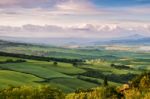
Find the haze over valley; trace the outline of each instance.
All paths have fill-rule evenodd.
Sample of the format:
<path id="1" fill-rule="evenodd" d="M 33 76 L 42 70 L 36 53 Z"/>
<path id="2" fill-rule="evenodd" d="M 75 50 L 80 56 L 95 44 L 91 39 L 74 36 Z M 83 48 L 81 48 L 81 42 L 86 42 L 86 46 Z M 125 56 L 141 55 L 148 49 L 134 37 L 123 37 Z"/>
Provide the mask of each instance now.
<path id="1" fill-rule="evenodd" d="M 150 0 L 0 0 L 0 99 L 149 99 L 150 95 Z"/>

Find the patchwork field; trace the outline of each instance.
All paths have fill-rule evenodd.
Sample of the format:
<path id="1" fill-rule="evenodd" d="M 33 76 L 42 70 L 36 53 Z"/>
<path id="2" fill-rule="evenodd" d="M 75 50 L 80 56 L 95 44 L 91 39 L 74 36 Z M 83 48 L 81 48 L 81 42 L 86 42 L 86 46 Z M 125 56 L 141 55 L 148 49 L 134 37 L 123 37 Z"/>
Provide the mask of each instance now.
<path id="1" fill-rule="evenodd" d="M 31 85 L 35 86 L 49 84 L 47 85 L 55 86 L 61 89 L 66 92 L 72 92 L 76 90 L 77 89 L 82 88 L 86 89 L 96 87 L 102 85 L 104 81 L 104 78 L 107 77 L 109 85 L 112 85 L 117 86 L 126 83 L 133 78 L 138 74 L 143 73 L 141 72 L 150 70 L 150 61 L 149 56 L 150 58 L 150 53 L 146 52 L 129 51 L 125 51 L 117 50 L 119 51 L 110 50 L 106 50 L 105 51 L 104 46 L 94 47 L 88 47 L 72 49 L 47 46 L 30 45 L 18 44 L 14 44 L 16 45 L 10 44 L 8 47 L 8 44 L 1 44 L 0 46 L 0 50 L 1 52 L 21 54 L 30 55 L 32 55 L 44 57 L 50 57 L 70 59 L 81 59 L 85 61 L 81 63 L 75 63 L 59 62 L 55 63 L 55 61 L 42 61 L 34 59 L 21 58 L 8 56 L 0 55 L 0 87 L 2 88 L 6 88 L 12 86 Z"/>
<path id="2" fill-rule="evenodd" d="M 80 88 L 88 88 L 95 87 L 98 85 L 93 83 L 84 81 L 84 80 L 77 79 L 76 75 L 81 74 L 79 73 L 84 73 L 85 71 L 86 70 L 82 69 L 72 66 L 72 64 L 64 63 L 58 63 L 58 65 L 56 66 L 51 62 L 38 61 L 30 60 L 25 60 L 28 62 L 18 63 L 6 63 L 0 64 L 0 69 L 1 67 L 0 74 L 0 79 L 1 77 L 0 84 L 1 84 L 0 87 L 3 88 L 11 86 L 30 85 L 34 85 L 47 84 L 54 85 L 65 90 L 66 92 L 71 91 L 73 91 L 79 87 Z M 0 57 L 4 59 L 11 59 L 11 57 Z M 14 58 L 12 57 L 12 59 L 16 59 Z"/>

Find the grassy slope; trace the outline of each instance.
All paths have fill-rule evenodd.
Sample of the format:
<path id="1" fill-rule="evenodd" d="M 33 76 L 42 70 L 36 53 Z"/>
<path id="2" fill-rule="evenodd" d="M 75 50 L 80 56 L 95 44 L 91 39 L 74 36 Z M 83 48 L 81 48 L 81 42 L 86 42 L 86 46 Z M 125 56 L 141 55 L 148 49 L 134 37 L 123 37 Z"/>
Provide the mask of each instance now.
<path id="1" fill-rule="evenodd" d="M 42 78 L 46 78 L 61 77 L 70 77 L 68 76 L 58 72 L 56 72 L 52 70 L 44 68 L 40 66 L 35 65 L 30 63 L 11 63 L 9 64 L 2 64 L 1 67 L 10 69 L 16 71 L 27 73 L 37 76 Z"/>
<path id="2" fill-rule="evenodd" d="M 9 86 L 13 86 L 28 85 L 33 85 L 34 86 L 39 84 L 34 82 L 36 81 L 41 81 L 42 79 L 29 74 L 26 74 L 18 72 L 11 71 L 5 70 L 0 70 L 0 87 L 4 88 Z"/>
<path id="3" fill-rule="evenodd" d="M 74 67 L 70 64 L 62 63 L 58 63 L 58 66 L 54 66 L 52 62 L 35 61 L 31 60 L 26 60 L 29 62 L 23 63 L 18 63 L 0 64 L 0 67 L 6 68 L 12 70 L 17 71 L 24 74 L 29 74 L 38 78 L 46 78 L 48 79 L 55 78 L 45 83 L 55 85 L 67 91 L 71 91 L 78 88 L 78 87 L 82 87 L 82 86 L 86 88 L 96 86 L 96 84 L 81 80 L 80 80 L 76 78 L 78 74 L 86 72 L 87 71 L 83 68 L 88 68 L 96 70 L 98 70 L 104 74 L 112 74 L 110 73 L 117 74 L 126 74 L 131 73 L 136 74 L 141 72 L 142 71 L 138 70 L 139 68 L 144 69 L 150 69 L 149 67 L 150 63 L 146 60 L 149 58 L 149 54 L 147 53 L 130 52 L 124 51 L 114 51 L 102 50 L 101 48 L 91 49 L 93 48 L 79 49 L 71 49 L 52 47 L 43 47 L 35 46 L 27 45 L 29 46 L 24 45 L 20 45 L 14 46 L 8 45 L 10 46 L 2 46 L 4 47 L 0 49 L 0 51 L 15 53 L 30 54 L 43 56 L 72 58 L 76 58 L 95 59 L 102 59 L 105 61 L 100 61 L 86 62 L 91 65 L 85 65 L 77 67 Z M 133 70 L 121 70 L 110 67 L 111 63 L 128 65 L 133 68 L 135 69 Z M 11 57 L 1 57 L 0 55 L 0 61 L 3 61 L 7 59 L 11 59 L 11 58 Z M 98 78 L 99 82 L 103 82 L 103 78 Z M 110 84 L 114 85 L 119 84 L 114 82 L 110 82 Z M 15 60 L 18 58 L 12 58 L 13 59 Z M 92 78 L 90 79 L 96 79 L 94 78 L 90 77 Z"/>
<path id="4" fill-rule="evenodd" d="M 8 59 L 16 60 L 20 58 L 9 57 L 1 56 L 0 57 L 0 61 L 6 61 Z"/>
<path id="5" fill-rule="evenodd" d="M 72 64 L 62 63 L 58 63 L 57 67 L 56 65 L 55 67 L 52 62 L 45 62 L 41 61 L 27 60 L 29 62 L 21 63 L 14 63 L 0 64 L 0 67 L 7 70 L 1 70 L 0 71 L 1 72 L 2 72 L 0 75 L 1 80 L 0 81 L 0 87 L 6 87 L 9 85 L 21 85 L 28 84 L 28 83 L 32 85 L 41 84 L 48 84 L 56 86 L 62 89 L 67 92 L 72 91 L 73 91 L 78 88 L 82 87 L 83 88 L 89 88 L 97 86 L 96 84 L 84 81 L 78 79 L 74 76 L 70 76 L 76 74 L 85 72 L 85 70 L 78 68 L 72 66 Z M 6 58 L 4 59 L 10 58 L 8 59 L 13 59 L 13 57 L 1 57 L 2 59 Z M 38 79 L 32 80 L 31 77 L 34 77 Z M 44 79 L 48 79 L 48 81 L 44 82 L 42 82 L 46 80 Z M 39 83 L 35 83 L 34 81 L 39 81 Z M 3 78 L 2 75 L 5 75 Z M 4 72 L 5 71 L 5 74 Z M 69 75 L 66 75 L 67 74 Z M 10 78 L 12 79 L 9 79 Z M 4 83 L 6 84 L 3 84 Z"/>
<path id="6" fill-rule="evenodd" d="M 76 75 L 86 72 L 87 71 L 83 68 L 88 68 L 101 71 L 103 74 L 107 74 L 106 75 L 111 73 L 116 74 L 122 74 L 133 73 L 135 74 L 139 72 L 140 71 L 134 70 L 121 70 L 110 67 L 111 62 L 106 62 L 96 61 L 91 62 L 91 61 L 87 62 L 87 63 L 92 65 L 85 65 L 77 67 L 72 66 L 72 64 L 62 63 L 58 63 L 58 65 L 56 66 L 53 65 L 53 62 L 45 62 L 41 61 L 27 60 L 27 62 L 23 63 L 14 63 L 0 64 L 0 67 L 15 71 L 17 71 L 23 73 L 29 74 L 45 79 L 52 79 L 50 82 L 51 83 L 57 84 L 62 87 L 63 86 L 59 84 L 62 82 L 57 83 L 53 82 L 53 79 L 54 78 L 55 78 L 54 81 L 58 81 L 60 79 L 70 79 L 72 81 L 73 78 L 75 82 L 76 81 L 78 81 L 73 83 L 75 84 L 79 81 L 80 83 L 79 79 L 76 78 Z M 11 59 L 11 57 L 0 57 L 0 59 Z M 96 80 L 99 80 L 102 84 L 103 79 L 100 79 L 100 78 Z M 112 82 L 109 83 L 115 85 L 118 83 Z M 90 82 L 91 86 L 95 86 L 96 85 L 91 83 Z M 67 86 L 65 82 L 64 82 L 66 86 L 65 87 Z M 13 57 L 12 59 L 14 59 Z M 92 77 L 91 79 L 93 79 Z"/>
<path id="7" fill-rule="evenodd" d="M 93 47 L 89 48 L 75 49 L 71 49 L 55 47 L 45 47 L 29 45 L 18 45 L 14 46 L 9 45 L 9 46 L 0 45 L 0 47 L 3 47 L 0 50 L 1 51 L 13 53 L 31 54 L 34 55 L 54 57 L 63 58 L 76 58 L 93 59 L 98 59 L 96 58 L 105 59 L 105 60 L 110 62 L 122 64 L 129 65 L 136 68 L 147 69 L 150 64 L 149 61 L 150 53 L 148 52 L 143 52 L 119 51 L 106 50 L 102 47 L 92 48 Z"/>
<path id="8" fill-rule="evenodd" d="M 48 82 L 50 85 L 53 85 L 57 86 L 62 89 L 67 89 L 65 91 L 67 92 L 74 91 L 79 88 L 83 88 L 86 89 L 98 86 L 97 84 L 92 83 L 81 80 L 74 78 L 57 78 L 55 79 L 54 79 Z"/>

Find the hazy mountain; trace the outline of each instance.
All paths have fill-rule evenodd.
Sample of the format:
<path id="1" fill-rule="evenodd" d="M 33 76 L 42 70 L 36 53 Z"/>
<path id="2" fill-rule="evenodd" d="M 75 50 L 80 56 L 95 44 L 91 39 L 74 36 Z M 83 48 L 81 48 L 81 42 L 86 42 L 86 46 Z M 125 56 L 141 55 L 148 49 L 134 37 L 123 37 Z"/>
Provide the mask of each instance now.
<path id="1" fill-rule="evenodd" d="M 104 44 L 117 44 L 130 45 L 134 45 L 132 44 L 138 45 L 145 44 L 146 45 L 150 45 L 150 37 L 147 37 L 143 35 L 135 34 L 136 35 L 132 35 L 124 37 L 117 38 L 115 39 L 102 42 L 100 41 L 94 42 L 95 45 Z"/>
<path id="2" fill-rule="evenodd" d="M 95 42 L 100 39 L 90 38 L 26 38 L 20 37 L 22 38 L 14 37 L 0 37 L 1 40 L 4 40 L 13 42 L 28 43 L 33 44 L 37 44 L 42 45 L 40 44 L 44 45 L 42 44 L 47 45 L 53 45 L 58 46 L 73 45 L 87 45 L 91 43 L 91 42 Z"/>
<path id="3" fill-rule="evenodd" d="M 132 40 L 130 39 L 135 40 L 145 38 L 146 36 L 138 34 L 134 34 L 134 35 L 125 36 L 114 39 L 117 40 Z"/>
<path id="4" fill-rule="evenodd" d="M 113 39 L 106 39 L 90 38 L 26 38 L 20 37 L 22 38 L 14 37 L 0 37 L 1 40 L 5 40 L 14 42 L 25 43 L 35 44 L 44 45 L 49 45 L 60 46 L 73 45 L 86 46 L 99 45 L 114 44 L 123 44 L 127 45 L 130 44 L 128 45 L 137 44 L 135 45 L 140 44 L 148 44 L 149 46 L 150 42 L 150 37 L 143 36 L 143 35 L 136 34 L 134 35 L 127 36 L 121 37 L 120 37 Z"/>

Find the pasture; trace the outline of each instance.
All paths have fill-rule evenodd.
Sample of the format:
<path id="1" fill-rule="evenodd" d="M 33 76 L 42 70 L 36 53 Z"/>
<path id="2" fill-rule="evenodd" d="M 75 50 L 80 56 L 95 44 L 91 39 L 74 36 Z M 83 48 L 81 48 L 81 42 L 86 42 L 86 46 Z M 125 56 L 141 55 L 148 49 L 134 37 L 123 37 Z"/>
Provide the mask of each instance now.
<path id="1" fill-rule="evenodd" d="M 8 46 L 4 45 L 0 45 L 1 49 L 0 50 L 1 52 L 5 52 L 28 55 L 32 55 L 44 57 L 66 58 L 67 59 L 81 59 L 85 61 L 81 64 L 77 64 L 75 65 L 71 63 L 61 62 L 57 62 L 57 66 L 53 61 L 42 61 L 30 59 L 20 58 L 17 57 L 3 56 L 0 55 L 0 68 L 0 88 L 5 88 L 10 86 L 33 85 L 35 86 L 48 84 L 49 85 L 55 86 L 62 89 L 63 91 L 68 92 L 72 92 L 80 88 L 84 88 L 86 89 L 95 87 L 103 85 L 104 78 L 107 77 L 109 85 L 113 85 L 117 86 L 126 83 L 137 75 L 144 71 L 150 70 L 149 65 L 150 67 L 149 58 L 150 54 L 147 52 L 125 51 L 123 51 L 105 50 L 105 48 L 101 46 L 95 47 L 85 47 L 72 49 L 48 46 L 28 45 L 24 45 L 18 44 L 20 45 L 10 45 Z M 6 62 L 11 60 L 16 61 L 21 59 L 26 61 L 20 62 Z M 112 64 L 113 64 L 121 67 L 113 67 Z M 129 68 L 124 68 L 124 67 L 128 67 Z"/>

